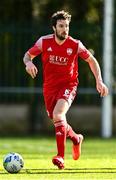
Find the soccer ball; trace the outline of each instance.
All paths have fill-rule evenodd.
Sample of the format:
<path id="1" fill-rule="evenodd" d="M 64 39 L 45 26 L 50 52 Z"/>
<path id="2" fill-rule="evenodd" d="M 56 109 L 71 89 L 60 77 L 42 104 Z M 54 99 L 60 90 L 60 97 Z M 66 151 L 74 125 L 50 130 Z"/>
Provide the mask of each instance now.
<path id="1" fill-rule="evenodd" d="M 24 165 L 24 161 L 21 155 L 17 153 L 13 153 L 15 152 L 11 153 L 8 153 L 3 159 L 3 166 L 7 172 L 12 173 L 17 173 L 22 169 Z"/>

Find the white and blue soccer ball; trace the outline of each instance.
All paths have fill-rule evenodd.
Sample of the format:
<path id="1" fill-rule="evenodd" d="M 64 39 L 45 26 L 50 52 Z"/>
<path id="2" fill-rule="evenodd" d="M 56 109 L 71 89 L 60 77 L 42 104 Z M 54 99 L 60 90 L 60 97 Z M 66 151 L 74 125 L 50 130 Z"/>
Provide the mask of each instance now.
<path id="1" fill-rule="evenodd" d="M 17 153 L 11 152 L 12 153 L 8 153 L 3 159 L 3 166 L 7 172 L 12 173 L 17 173 L 22 169 L 24 165 L 24 161 L 21 155 Z"/>

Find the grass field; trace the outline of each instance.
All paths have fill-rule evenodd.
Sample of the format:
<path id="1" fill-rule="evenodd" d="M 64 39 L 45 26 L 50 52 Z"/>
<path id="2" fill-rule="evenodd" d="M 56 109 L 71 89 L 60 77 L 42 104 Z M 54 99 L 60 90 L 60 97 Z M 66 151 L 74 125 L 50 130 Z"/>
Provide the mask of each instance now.
<path id="1" fill-rule="evenodd" d="M 67 141 L 65 161 L 65 170 L 59 170 L 52 164 L 51 159 L 55 155 L 56 150 L 55 139 L 48 137 L 36 137 L 26 138 L 0 138 L 0 180 L 56 180 L 71 180 L 75 179 L 80 180 L 95 180 L 102 179 L 100 180 L 108 179 L 108 180 L 112 179 L 116 180 L 116 139 L 111 139 L 89 138 L 85 138 L 82 148 L 82 154 L 81 158 L 77 161 L 72 160 L 71 151 L 71 143 L 69 140 Z M 16 174 L 10 174 L 5 171 L 2 164 L 3 158 L 8 152 L 18 152 L 23 156 L 25 164 L 23 168 L 20 173 Z"/>

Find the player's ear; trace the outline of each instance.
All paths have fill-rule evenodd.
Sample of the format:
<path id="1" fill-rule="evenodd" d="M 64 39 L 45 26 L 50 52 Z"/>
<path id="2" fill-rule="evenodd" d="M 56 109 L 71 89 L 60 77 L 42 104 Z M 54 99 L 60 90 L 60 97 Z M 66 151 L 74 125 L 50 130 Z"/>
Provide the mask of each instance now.
<path id="1" fill-rule="evenodd" d="M 54 32 L 55 32 L 56 29 L 53 25 L 52 27 Z"/>

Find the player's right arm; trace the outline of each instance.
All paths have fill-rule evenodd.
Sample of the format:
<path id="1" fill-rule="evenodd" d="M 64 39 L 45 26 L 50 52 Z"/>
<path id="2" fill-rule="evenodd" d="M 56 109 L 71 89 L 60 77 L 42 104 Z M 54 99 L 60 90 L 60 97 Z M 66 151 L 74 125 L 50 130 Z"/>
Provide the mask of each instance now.
<path id="1" fill-rule="evenodd" d="M 25 63 L 27 73 L 33 78 L 35 78 L 38 72 L 38 69 L 37 68 L 32 61 L 34 58 L 42 52 L 42 38 L 40 38 L 35 44 L 35 45 L 26 52 L 23 59 L 24 65 Z"/>
<path id="2" fill-rule="evenodd" d="M 27 51 L 24 56 L 23 61 L 26 66 L 25 68 L 28 74 L 33 78 L 35 78 L 38 72 L 38 69 L 37 68 L 32 61 L 31 56 Z"/>

